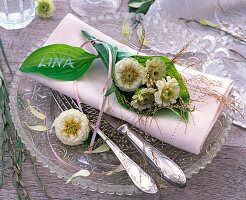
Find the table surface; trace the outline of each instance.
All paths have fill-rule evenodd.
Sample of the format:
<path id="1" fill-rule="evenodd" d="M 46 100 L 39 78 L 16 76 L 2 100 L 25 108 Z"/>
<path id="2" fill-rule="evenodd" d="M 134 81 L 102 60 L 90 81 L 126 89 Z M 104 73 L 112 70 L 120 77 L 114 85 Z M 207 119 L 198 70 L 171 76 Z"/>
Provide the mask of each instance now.
<path id="1" fill-rule="evenodd" d="M 164 199 L 246 199 L 246 133 L 245 129 L 233 125 L 230 135 L 226 143 L 218 154 L 208 166 L 204 169 L 187 181 L 187 187 L 182 189 L 171 186 L 163 190 Z M 0 27 L 0 33 L 6 53 L 13 71 L 16 71 L 21 61 L 21 57 L 29 52 L 32 47 L 41 39 L 49 35 L 68 12 L 73 13 L 69 6 L 68 1 L 62 0 L 55 0 L 56 12 L 52 18 L 48 19 L 43 19 L 36 17 L 26 28 L 18 30 L 6 30 Z M 55 199 L 116 199 L 160 199 L 158 194 L 153 195 L 141 193 L 130 196 L 124 195 L 120 196 L 116 195 L 102 194 L 98 192 L 92 192 L 87 189 L 82 189 L 81 187 L 70 184 L 65 184 L 65 180 L 57 178 L 56 174 L 51 174 L 47 168 L 43 167 L 42 163 L 35 162 L 39 172 L 50 195 Z M 27 190 L 34 199 L 47 199 L 42 191 L 40 183 L 33 170 L 30 158 L 27 158 L 23 165 L 23 179 L 27 187 Z M 18 199 L 16 191 L 12 185 L 11 176 L 11 172 L 8 165 L 6 167 L 6 182 L 0 190 L 0 199 Z M 123 1 L 120 11 L 127 12 L 127 0 Z M 7 70 L 5 70 L 5 77 L 9 85 L 12 79 Z M 3 60 L 2 55 L 0 55 L 0 59 Z M 5 65 L 3 69 L 7 69 Z"/>

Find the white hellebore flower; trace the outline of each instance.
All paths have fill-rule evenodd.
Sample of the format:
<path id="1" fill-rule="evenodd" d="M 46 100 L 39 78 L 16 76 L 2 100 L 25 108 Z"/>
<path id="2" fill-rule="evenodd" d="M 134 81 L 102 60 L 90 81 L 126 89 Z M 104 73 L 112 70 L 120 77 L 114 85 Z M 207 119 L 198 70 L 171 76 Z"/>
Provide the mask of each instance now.
<path id="1" fill-rule="evenodd" d="M 148 87 L 150 87 L 154 85 L 158 80 L 160 80 L 165 77 L 166 73 L 166 67 L 165 62 L 158 57 L 155 57 L 151 60 L 147 60 L 146 63 L 145 72 L 145 76 L 143 82 L 144 83 L 146 83 Z"/>
<path id="2" fill-rule="evenodd" d="M 156 82 L 156 86 L 158 87 L 158 91 L 154 94 L 155 98 L 155 102 L 159 105 L 157 106 L 164 107 L 171 105 L 169 104 L 174 104 L 176 103 L 176 99 L 179 97 L 180 89 L 180 88 L 176 79 L 171 77 L 167 76 L 167 82 L 163 77 L 163 79 Z"/>
<path id="3" fill-rule="evenodd" d="M 54 123 L 57 137 L 61 142 L 67 145 L 71 145 L 72 146 L 81 144 L 88 138 L 89 130 L 88 120 L 85 114 L 75 109 L 71 109 L 63 112 L 57 117 Z"/>
<path id="4" fill-rule="evenodd" d="M 154 101 L 154 94 L 156 91 L 156 89 L 152 88 L 142 88 L 137 90 L 132 98 L 133 99 L 131 103 L 132 106 L 137 109 L 141 111 L 152 106 Z"/>
<path id="5" fill-rule="evenodd" d="M 141 84 L 142 86 L 142 80 L 144 76 L 144 67 L 138 63 L 138 61 L 132 58 L 125 58 L 120 61 L 116 63 L 115 68 L 114 80 L 116 85 L 117 86 L 123 91 L 135 91 Z"/>

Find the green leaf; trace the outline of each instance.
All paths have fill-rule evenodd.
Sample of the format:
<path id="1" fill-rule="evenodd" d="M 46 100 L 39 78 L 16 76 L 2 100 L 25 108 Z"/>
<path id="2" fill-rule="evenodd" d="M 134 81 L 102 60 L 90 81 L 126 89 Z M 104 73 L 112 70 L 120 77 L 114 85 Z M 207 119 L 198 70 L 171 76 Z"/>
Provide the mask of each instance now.
<path id="1" fill-rule="evenodd" d="M 215 24 L 204 18 L 203 17 L 200 21 L 200 24 L 208 26 L 213 27 L 215 28 L 219 26 L 218 24 Z"/>
<path id="2" fill-rule="evenodd" d="M 123 59 L 134 55 L 135 54 L 126 51 L 122 49 L 115 46 L 114 47 L 114 48 L 117 52 L 116 62 L 117 62 Z"/>
<path id="3" fill-rule="evenodd" d="M 108 176 L 118 172 L 124 171 L 125 169 L 121 163 L 118 167 L 113 170 L 109 171 L 106 175 Z"/>
<path id="4" fill-rule="evenodd" d="M 83 153 L 101 153 L 105 152 L 109 150 L 109 145 L 108 147 L 107 143 L 103 143 L 103 144 L 99 146 L 99 147 L 94 150 L 90 152 L 91 151 L 86 151 Z"/>
<path id="5" fill-rule="evenodd" d="M 146 14 L 149 9 L 149 8 L 155 0 L 150 0 L 146 1 L 140 0 L 129 0 L 128 4 L 129 8 L 129 12 L 140 13 Z"/>
<path id="6" fill-rule="evenodd" d="M 116 97 L 119 104 L 126 109 L 131 110 L 135 110 L 130 104 L 132 96 L 129 92 L 120 91 L 117 87 L 117 90 L 115 92 Z"/>
<path id="7" fill-rule="evenodd" d="M 176 114 L 176 115 L 185 120 L 188 121 L 188 112 L 186 111 L 182 113 L 181 114 L 181 110 L 176 108 L 167 108 L 170 110 Z"/>
<path id="8" fill-rule="evenodd" d="M 66 184 L 67 184 L 73 180 L 75 178 L 79 176 L 81 176 L 86 177 L 90 175 L 90 171 L 82 169 L 83 170 L 81 170 L 74 174 L 67 180 Z"/>
<path id="9" fill-rule="evenodd" d="M 116 62 L 116 57 L 117 53 L 116 49 L 114 49 L 112 45 L 106 42 L 99 40 L 97 41 L 101 42 L 105 44 L 100 44 L 94 43 L 93 45 L 96 49 L 98 53 L 99 58 L 100 57 L 106 68 L 108 71 L 109 63 L 109 54 L 108 50 L 106 46 L 107 45 L 110 50 L 112 54 L 112 71 L 113 73 L 114 66 Z M 90 40 L 96 39 L 96 38 L 92 36 L 87 32 L 83 30 L 82 31 L 83 36 Z"/>
<path id="10" fill-rule="evenodd" d="M 138 9 L 136 8 L 132 8 L 134 7 L 129 6 L 129 4 L 136 3 L 143 3 L 143 1 L 141 0 L 129 0 L 128 3 L 129 12 L 134 12 Z"/>
<path id="11" fill-rule="evenodd" d="M 122 35 L 123 37 L 127 37 L 127 35 L 130 35 L 130 28 L 128 16 L 123 24 L 122 29 Z"/>
<path id="12" fill-rule="evenodd" d="M 89 147 L 90 146 L 90 142 L 92 138 L 93 132 L 94 131 L 90 131 L 89 134 L 88 138 L 82 143 L 83 147 Z M 97 133 L 96 137 L 95 142 L 99 140 L 101 138 Z"/>
<path id="13" fill-rule="evenodd" d="M 43 120 L 44 118 L 45 120 L 45 115 L 44 115 L 40 112 L 36 110 L 32 107 L 29 99 L 27 99 L 28 106 L 35 117 L 36 116 L 38 118 Z"/>
<path id="14" fill-rule="evenodd" d="M 138 8 L 144 4 L 146 2 L 131 2 L 133 3 L 129 3 L 128 6 L 134 8 Z"/>
<path id="15" fill-rule="evenodd" d="M 30 126 L 25 122 L 23 123 L 30 129 L 35 131 L 39 131 L 42 132 L 47 130 L 47 127 L 42 125 Z"/>
<path id="16" fill-rule="evenodd" d="M 117 90 L 116 86 L 112 83 L 111 87 L 109 89 L 105 95 L 106 96 L 108 96 L 113 93 Z"/>
<path id="17" fill-rule="evenodd" d="M 115 63 L 123 59 L 124 58 L 128 57 L 133 55 L 133 54 L 119 48 L 101 40 L 97 40 L 100 42 L 102 42 L 106 44 L 110 49 L 112 53 L 112 74 L 114 73 L 114 69 Z M 99 58 L 100 57 L 106 68 L 108 71 L 109 58 L 109 54 L 107 49 L 105 46 L 105 45 L 95 43 L 93 44 L 96 49 L 98 53 Z M 83 30 L 81 31 L 83 35 L 83 36 L 90 40 L 96 39 L 96 38 L 92 36 L 87 32 Z"/>
<path id="18" fill-rule="evenodd" d="M 30 55 L 28 57 L 23 63 L 19 71 L 26 73 L 39 73 L 51 78 L 67 81 L 72 81 L 77 79 L 81 77 L 89 68 L 91 64 L 97 56 L 78 47 L 75 47 L 64 44 L 55 44 L 40 48 L 35 51 Z"/>

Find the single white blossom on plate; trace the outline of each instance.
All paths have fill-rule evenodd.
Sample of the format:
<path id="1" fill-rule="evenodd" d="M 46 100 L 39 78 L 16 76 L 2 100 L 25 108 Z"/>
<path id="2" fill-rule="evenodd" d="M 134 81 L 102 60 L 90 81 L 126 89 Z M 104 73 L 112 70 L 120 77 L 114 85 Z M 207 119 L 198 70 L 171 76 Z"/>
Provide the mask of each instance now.
<path id="1" fill-rule="evenodd" d="M 146 63 L 145 72 L 145 76 L 143 82 L 147 84 L 148 87 L 150 87 L 154 85 L 158 80 L 160 80 L 165 77 L 166 73 L 166 67 L 165 62 L 158 57 L 155 57 L 151 60 L 147 60 Z"/>
<path id="2" fill-rule="evenodd" d="M 75 109 L 71 109 L 61 113 L 55 120 L 54 124 L 57 138 L 63 143 L 67 145 L 71 145 L 72 146 L 81 144 L 88 138 L 89 130 L 88 120 L 85 114 Z"/>
<path id="3" fill-rule="evenodd" d="M 138 61 L 132 58 L 125 58 L 118 62 L 117 62 L 115 66 L 114 81 L 116 85 L 117 86 L 123 91 L 134 91 L 139 88 L 142 84 L 142 80 L 144 76 L 144 67 L 138 63 Z"/>
<path id="4" fill-rule="evenodd" d="M 36 14 L 43 18 L 48 18 L 53 16 L 55 11 L 56 10 L 54 5 L 52 1 L 53 0 L 39 0 L 35 1 L 35 8 Z"/>
<path id="5" fill-rule="evenodd" d="M 155 102 L 157 103 L 159 107 L 166 107 L 172 104 L 174 104 L 176 103 L 176 99 L 179 97 L 180 89 L 179 85 L 176 79 L 171 77 L 167 76 L 167 80 L 163 79 L 156 82 L 156 86 L 158 87 L 158 91 L 154 94 L 155 98 Z"/>
<path id="6" fill-rule="evenodd" d="M 152 106 L 154 101 L 154 94 L 156 91 L 156 89 L 152 88 L 141 88 L 137 90 L 132 98 L 133 99 L 131 103 L 132 106 L 137 109 L 141 111 Z"/>

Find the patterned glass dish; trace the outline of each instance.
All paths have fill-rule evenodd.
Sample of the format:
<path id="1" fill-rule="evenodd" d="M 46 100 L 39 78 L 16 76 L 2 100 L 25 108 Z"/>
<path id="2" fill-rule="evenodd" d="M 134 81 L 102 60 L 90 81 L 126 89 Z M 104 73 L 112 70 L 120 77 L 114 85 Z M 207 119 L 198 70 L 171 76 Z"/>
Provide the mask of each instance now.
<path id="1" fill-rule="evenodd" d="M 48 88 L 26 77 L 18 71 L 15 76 L 10 94 L 10 106 L 13 121 L 20 137 L 32 155 L 36 157 L 37 161 L 42 162 L 44 167 L 48 167 L 51 173 L 57 173 L 58 177 L 68 180 L 75 171 L 63 165 L 57 160 L 52 151 L 47 140 L 46 132 L 39 132 L 31 130 L 26 124 L 31 125 L 44 125 L 44 120 L 37 119 L 31 112 L 27 102 L 29 99 L 33 108 L 43 113 L 47 113 L 47 121 L 50 128 L 53 121 L 60 111 L 54 101 Z M 58 140 L 54 134 L 51 134 L 51 145 L 59 156 L 67 162 L 79 168 L 87 169 L 99 173 L 97 175 L 76 178 L 71 182 L 75 185 L 80 184 L 82 188 L 88 188 L 92 191 L 97 190 L 102 193 L 106 192 L 110 194 L 131 194 L 140 192 L 133 184 L 125 171 L 118 172 L 108 176 L 104 173 L 114 169 L 120 164 L 115 155 L 110 151 L 98 154 L 85 154 L 84 151 L 88 149 L 80 146 L 74 147 L 64 145 Z M 218 152 L 228 136 L 232 119 L 232 113 L 227 109 L 223 109 L 208 137 L 200 154 L 196 155 L 179 149 L 153 138 L 136 128 L 133 128 L 149 142 L 177 163 L 184 171 L 187 178 L 189 178 L 207 165 Z M 132 31 L 131 36 L 126 39 L 122 38 L 121 33 L 122 23 L 126 20 L 126 15 L 117 13 L 88 18 L 83 20 L 101 31 L 109 35 L 113 38 L 124 42 L 128 42 L 128 45 L 136 49 L 139 44 L 138 37 L 136 31 Z M 143 159 L 134 147 L 129 144 L 126 139 L 121 137 L 105 118 L 101 124 L 101 128 L 105 134 L 109 136 L 135 161 L 139 164 L 147 171 L 154 173 L 142 163 Z M 188 52 L 182 57 L 183 61 L 192 60 L 196 60 L 202 56 L 207 54 L 204 50 L 199 52 Z M 83 105 L 91 121 L 95 120 L 98 114 L 97 110 L 88 106 Z M 160 187 L 167 186 L 166 182 L 157 177 Z M 153 54 L 156 52 L 150 50 L 144 46 L 143 52 Z M 39 43 L 38 48 L 43 43 Z M 131 24 L 132 28 L 136 25 Z M 167 55 L 171 56 L 170 51 Z"/>

